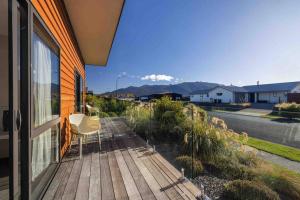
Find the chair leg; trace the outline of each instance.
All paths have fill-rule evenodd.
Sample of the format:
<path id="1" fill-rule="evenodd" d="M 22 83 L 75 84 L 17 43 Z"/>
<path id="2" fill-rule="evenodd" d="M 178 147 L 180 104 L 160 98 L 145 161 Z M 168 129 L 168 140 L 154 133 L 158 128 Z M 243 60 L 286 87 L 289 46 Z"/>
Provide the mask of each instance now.
<path id="1" fill-rule="evenodd" d="M 69 148 L 71 151 L 73 144 L 74 139 L 75 141 L 75 134 L 72 134 L 70 145 L 70 148 Z"/>
<path id="2" fill-rule="evenodd" d="M 78 137 L 79 151 L 79 157 L 81 160 L 82 156 L 82 137 L 80 137 L 82 136 Z"/>
<path id="3" fill-rule="evenodd" d="M 98 132 L 98 140 L 100 149 L 101 151 L 101 142 L 100 131 L 98 130 L 97 134 Z"/>

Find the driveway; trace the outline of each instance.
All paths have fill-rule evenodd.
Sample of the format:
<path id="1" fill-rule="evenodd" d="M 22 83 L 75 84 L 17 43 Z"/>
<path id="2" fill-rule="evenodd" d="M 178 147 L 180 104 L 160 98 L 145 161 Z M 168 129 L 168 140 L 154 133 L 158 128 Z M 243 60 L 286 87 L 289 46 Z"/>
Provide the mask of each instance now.
<path id="1" fill-rule="evenodd" d="M 286 122 L 272 121 L 272 120 L 259 117 L 243 115 L 232 113 L 212 111 L 207 113 L 211 116 L 214 116 L 223 119 L 227 123 L 228 128 L 232 129 L 237 132 L 243 132 L 241 131 L 247 132 L 249 136 L 281 144 L 298 148 L 300 148 L 300 123 L 292 122 L 289 123 L 285 121 Z"/>
<path id="2" fill-rule="evenodd" d="M 273 108 L 274 104 L 268 103 L 252 103 L 250 108 L 248 108 L 235 112 L 237 114 L 247 115 L 254 116 L 258 117 L 266 115 L 271 113 Z"/>
<path id="3" fill-rule="evenodd" d="M 248 108 L 238 111 L 234 112 L 235 114 L 246 115 L 260 117 L 271 113 L 272 111 L 273 110 L 264 109 Z"/>

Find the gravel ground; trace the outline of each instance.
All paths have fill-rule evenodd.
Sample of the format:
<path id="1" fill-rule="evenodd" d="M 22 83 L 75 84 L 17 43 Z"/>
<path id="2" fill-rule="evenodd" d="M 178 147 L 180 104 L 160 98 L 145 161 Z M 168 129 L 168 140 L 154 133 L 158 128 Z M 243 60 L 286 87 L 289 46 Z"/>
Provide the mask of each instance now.
<path id="1" fill-rule="evenodd" d="M 197 187 L 201 189 L 201 183 L 204 187 L 204 193 L 209 197 L 212 199 L 221 199 L 221 195 L 224 190 L 224 184 L 230 181 L 227 180 L 218 178 L 214 176 L 207 174 L 196 177 L 193 181 L 192 179 L 192 181 Z"/>

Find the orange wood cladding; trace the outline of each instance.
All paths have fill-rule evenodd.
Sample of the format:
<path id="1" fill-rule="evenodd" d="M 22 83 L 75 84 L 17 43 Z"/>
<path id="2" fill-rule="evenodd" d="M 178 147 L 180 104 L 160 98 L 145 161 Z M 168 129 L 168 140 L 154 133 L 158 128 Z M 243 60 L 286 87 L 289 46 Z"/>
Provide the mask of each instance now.
<path id="1" fill-rule="evenodd" d="M 76 70 L 78 71 L 81 76 L 83 80 L 83 88 L 85 88 L 85 74 L 84 63 L 79 50 L 78 49 L 75 38 L 73 36 L 69 23 L 66 19 L 67 15 L 66 16 L 62 7 L 61 0 L 31 0 L 32 4 L 35 8 L 44 22 L 47 27 L 60 45 L 60 64 L 61 102 L 61 110 L 60 114 L 61 118 L 61 155 L 63 155 L 68 147 L 70 143 L 71 139 L 70 126 L 68 119 L 70 113 L 74 113 L 75 99 L 75 85 L 74 74 Z"/>

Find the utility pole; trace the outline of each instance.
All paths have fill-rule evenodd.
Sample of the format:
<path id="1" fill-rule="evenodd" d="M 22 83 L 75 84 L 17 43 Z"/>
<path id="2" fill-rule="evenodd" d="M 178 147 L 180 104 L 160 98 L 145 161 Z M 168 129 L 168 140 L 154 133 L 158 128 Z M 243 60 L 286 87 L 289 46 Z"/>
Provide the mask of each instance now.
<path id="1" fill-rule="evenodd" d="M 117 77 L 116 81 L 116 85 L 115 96 L 117 100 L 117 93 L 118 85 L 118 81 L 119 77 Z"/>

